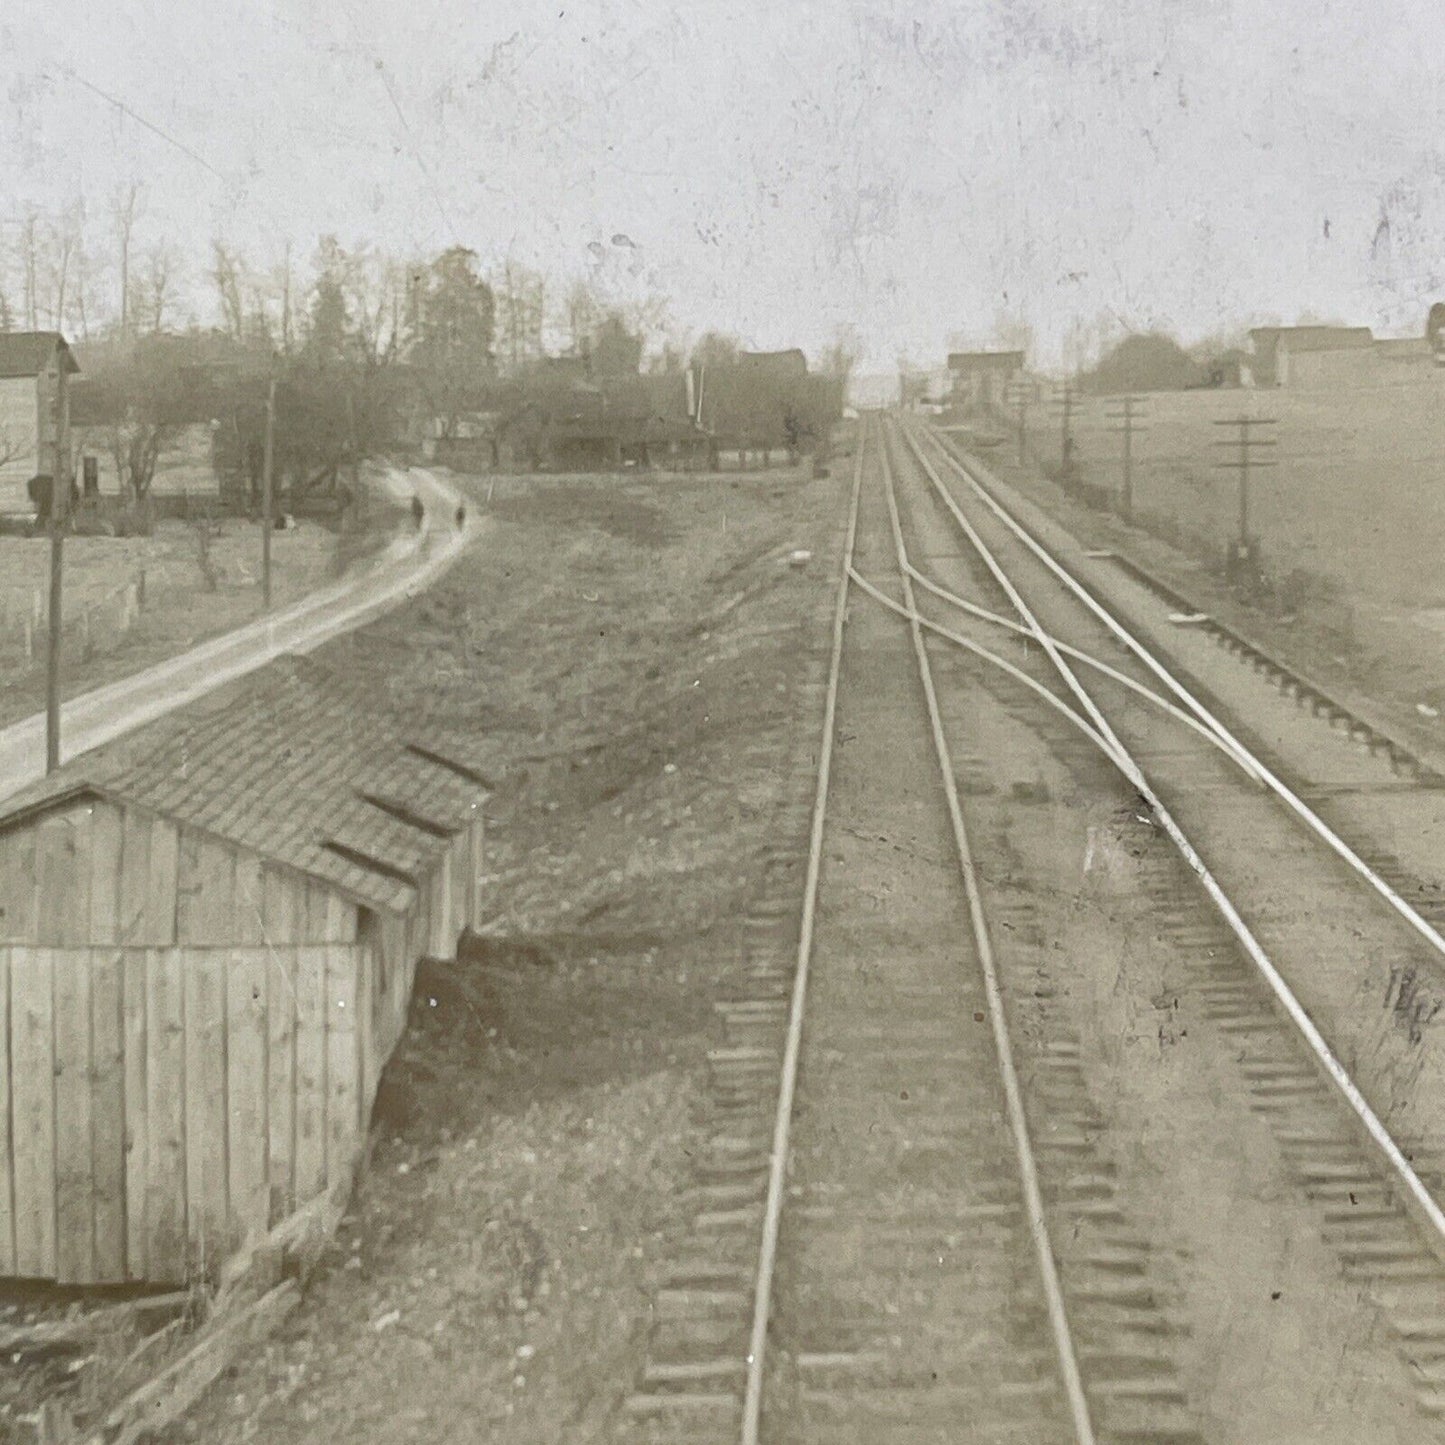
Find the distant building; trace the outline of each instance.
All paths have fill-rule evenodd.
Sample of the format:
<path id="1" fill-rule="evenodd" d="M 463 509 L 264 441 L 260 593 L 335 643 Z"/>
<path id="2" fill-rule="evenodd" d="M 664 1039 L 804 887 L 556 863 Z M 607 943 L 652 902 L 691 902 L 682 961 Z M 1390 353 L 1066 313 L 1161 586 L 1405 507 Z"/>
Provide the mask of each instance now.
<path id="1" fill-rule="evenodd" d="M 689 379 L 682 374 L 660 375 L 617 374 L 594 379 L 569 366 L 548 366 L 524 381 L 504 382 L 489 413 L 476 414 L 474 427 L 459 422 L 452 440 L 424 442 L 424 451 L 439 461 L 465 469 L 532 469 L 588 471 L 617 469 L 629 465 L 658 465 L 685 468 L 707 465 L 712 439 L 690 412 Z"/>
<path id="2" fill-rule="evenodd" d="M 69 378 L 80 369 L 66 340 L 57 332 L 0 332 L 0 483 L 1 509 L 8 509 L 16 502 L 26 506 L 24 485 L 35 475 L 55 475 L 58 451 L 68 446 L 70 394 Z"/>
<path id="3" fill-rule="evenodd" d="M 543 435 L 546 463 L 555 470 L 613 469 L 626 465 L 646 466 L 660 464 L 683 469 L 705 464 L 711 450 L 712 436 L 688 414 L 688 383 L 683 375 L 644 376 L 623 374 L 601 378 L 594 386 L 574 389 L 569 406 L 548 416 Z"/>
<path id="4" fill-rule="evenodd" d="M 1315 325 L 1287 327 L 1263 327 L 1250 330 L 1251 354 L 1250 371 L 1255 387 L 1309 387 L 1366 384 L 1372 372 L 1374 338 L 1370 328 Z"/>
<path id="5" fill-rule="evenodd" d="M 1025 352 L 1018 350 L 949 353 L 947 364 L 951 379 L 950 399 L 954 405 L 998 406 L 1003 404 L 1009 383 L 1024 374 Z"/>
<path id="6" fill-rule="evenodd" d="M 715 450 L 729 452 L 800 451 L 837 417 L 842 407 L 841 386 L 831 378 L 809 374 L 805 355 L 799 348 L 773 352 L 741 352 L 731 362 L 694 366 L 689 371 L 690 409 L 697 424 L 713 435 Z"/>

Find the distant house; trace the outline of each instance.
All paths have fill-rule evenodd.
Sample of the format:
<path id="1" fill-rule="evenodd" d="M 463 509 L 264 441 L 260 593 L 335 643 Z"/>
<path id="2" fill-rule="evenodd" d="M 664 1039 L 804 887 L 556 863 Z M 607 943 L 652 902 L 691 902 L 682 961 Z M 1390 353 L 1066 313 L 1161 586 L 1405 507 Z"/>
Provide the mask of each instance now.
<path id="1" fill-rule="evenodd" d="M 1315 325 L 1287 327 L 1264 327 L 1250 330 L 1251 353 L 1250 370 L 1254 386 L 1313 387 L 1367 383 L 1372 372 L 1374 338 L 1370 328 Z"/>
<path id="2" fill-rule="evenodd" d="M 58 449 L 68 445 L 70 394 L 69 378 L 80 369 L 68 344 L 59 332 L 0 332 L 0 510 L 23 510 L 29 506 L 25 485 L 35 475 L 55 475 Z"/>
<path id="3" fill-rule="evenodd" d="M 288 658 L 64 767 L 0 807 L 0 1129 L 0 1275 L 82 1285 L 182 1282 L 211 1272 L 233 1251 L 320 1194 L 349 1190 L 381 1072 L 405 1025 L 417 959 L 452 956 L 461 931 L 479 920 L 484 783 L 460 740 L 377 701 L 372 680 L 347 678 L 305 658 Z"/>
<path id="4" fill-rule="evenodd" d="M 1026 353 L 1021 350 L 949 353 L 947 364 L 951 379 L 950 400 L 955 405 L 999 406 L 1003 404 L 1009 383 L 1023 374 Z"/>
<path id="5" fill-rule="evenodd" d="M 717 451 L 751 452 L 796 451 L 817 438 L 815 434 L 842 411 L 841 387 L 835 399 L 828 392 L 828 378 L 810 375 L 804 353 L 797 348 L 772 352 L 740 352 L 732 361 L 694 366 L 689 373 L 692 411 L 701 426 L 713 434 Z"/>
<path id="6" fill-rule="evenodd" d="M 623 374 L 605 377 L 586 389 L 574 388 L 570 411 L 553 413 L 544 432 L 549 465 L 557 469 L 615 468 L 625 465 L 668 464 L 687 468 L 707 459 L 713 437 L 688 412 L 686 381 L 679 375 L 646 376 Z"/>

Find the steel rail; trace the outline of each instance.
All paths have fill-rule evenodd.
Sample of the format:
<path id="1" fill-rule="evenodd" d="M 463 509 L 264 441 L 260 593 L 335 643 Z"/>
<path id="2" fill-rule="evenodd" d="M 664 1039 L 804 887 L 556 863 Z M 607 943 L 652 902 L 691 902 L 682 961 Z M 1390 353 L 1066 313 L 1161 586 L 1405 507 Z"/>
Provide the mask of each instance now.
<path id="1" fill-rule="evenodd" d="M 1251 762 L 1266 786 L 1323 842 L 1353 869 L 1445 960 L 1445 937 L 1344 841 L 1302 799 L 1246 748 L 1200 700 L 1182 685 L 1142 642 L 1120 623 L 991 493 L 953 453 L 932 437 L 943 456 L 1006 527 L 1119 639 L 1197 716 Z"/>
<path id="2" fill-rule="evenodd" d="M 851 579 L 862 591 L 905 620 L 917 623 L 928 630 L 998 668 L 1034 692 L 1075 726 L 1111 760 L 1117 762 L 1106 740 L 1079 714 L 1048 688 L 997 654 L 896 601 L 869 582 L 854 569 L 850 569 Z"/>
<path id="3" fill-rule="evenodd" d="M 1094 1445 L 1096 1438 L 1063 1297 L 1062 1286 L 1044 1212 L 1043 1200 L 990 936 L 955 781 L 953 762 L 943 729 L 942 718 L 912 586 L 885 435 L 879 439 L 885 492 L 905 598 L 912 614 L 910 632 L 929 714 L 931 730 L 966 892 L 971 925 L 979 959 L 1010 1126 L 1013 1133 L 1028 1223 L 1045 1293 L 1049 1322 L 1077 1445 Z"/>
<path id="4" fill-rule="evenodd" d="M 1258 771 L 1228 747 L 1215 731 L 1161 695 L 1099 659 L 1055 637 L 1054 641 L 1060 652 L 1095 670 L 1148 701 L 1197 734 L 1226 756 L 1260 787 L 1264 785 Z M 933 595 L 959 609 L 1012 632 L 1028 637 L 1033 635 L 1026 626 L 971 602 L 940 586 L 910 565 L 908 570 L 913 579 Z M 955 643 L 964 643 L 959 635 L 942 628 L 923 618 L 924 625 Z M 986 654 L 991 660 L 1001 663 L 1001 659 Z M 855 574 L 855 580 L 862 585 L 862 579 Z"/>
<path id="5" fill-rule="evenodd" d="M 1336 1086 L 1432 1231 L 1431 1249 L 1445 1259 L 1445 1215 L 1348 1072 L 1201 857 L 1048 636 L 1027 603 L 964 514 L 917 443 L 902 427 L 898 428 L 946 506 L 1034 633 L 1089 716 L 1117 750 L 1119 762 L 1215 905 L 1229 927 L 1263 975 L 1280 1004 L 1305 1039 L 1325 1073 Z"/>
<path id="6" fill-rule="evenodd" d="M 810 968 L 835 731 L 836 707 L 846 613 L 855 544 L 867 434 L 865 426 L 860 426 L 848 521 L 833 621 L 831 652 L 798 947 L 774 1126 L 755 1285 L 740 1436 L 742 1445 L 757 1445 L 761 1423 L 764 1367 L 781 1217 L 789 1157 L 790 1137 Z"/>

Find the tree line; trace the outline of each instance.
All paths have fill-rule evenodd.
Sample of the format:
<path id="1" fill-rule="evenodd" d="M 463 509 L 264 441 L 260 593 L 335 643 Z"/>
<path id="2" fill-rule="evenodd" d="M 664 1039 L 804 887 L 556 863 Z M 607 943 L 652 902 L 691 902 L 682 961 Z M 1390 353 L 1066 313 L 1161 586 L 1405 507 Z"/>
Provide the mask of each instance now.
<path id="1" fill-rule="evenodd" d="M 343 245 L 336 236 L 323 236 L 303 263 L 288 242 L 265 264 L 224 238 L 215 238 L 199 267 L 168 240 L 147 236 L 146 192 L 134 183 L 115 192 L 99 214 L 78 202 L 53 214 L 28 213 L 0 246 L 0 330 L 58 330 L 83 347 L 84 375 L 75 391 L 77 424 L 104 428 L 124 493 L 144 500 L 168 436 L 183 425 L 209 421 L 222 483 L 255 494 L 260 484 L 267 394 L 276 386 L 276 471 L 283 489 L 302 491 L 334 485 L 347 466 L 390 445 L 419 412 L 449 436 L 467 415 L 489 405 L 521 406 L 549 385 L 548 356 L 585 358 L 589 375 L 681 374 L 689 360 L 736 357 L 741 345 L 733 336 L 708 332 L 690 349 L 680 340 L 663 299 L 617 300 L 584 279 L 558 284 L 512 259 L 485 270 L 476 252 L 457 244 L 427 258 L 398 258 L 371 244 Z M 856 349 L 842 336 L 822 361 L 845 378 Z M 209 297 L 210 324 L 197 319 L 195 302 Z"/>

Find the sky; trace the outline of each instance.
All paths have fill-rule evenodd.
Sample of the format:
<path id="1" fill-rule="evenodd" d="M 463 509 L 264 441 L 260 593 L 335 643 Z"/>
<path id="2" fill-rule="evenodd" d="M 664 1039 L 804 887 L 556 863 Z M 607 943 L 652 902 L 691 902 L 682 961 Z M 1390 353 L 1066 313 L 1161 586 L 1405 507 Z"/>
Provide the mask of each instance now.
<path id="1" fill-rule="evenodd" d="M 269 266 L 288 243 L 304 258 L 323 232 L 412 255 L 465 243 L 490 267 L 509 257 L 558 277 L 589 276 L 616 298 L 666 297 L 679 330 L 728 329 L 754 346 L 822 348 L 844 324 L 858 328 L 866 370 L 939 363 L 949 346 L 985 345 L 1029 325 L 1042 366 L 1074 358 L 1110 330 L 1165 328 L 1190 341 L 1263 320 L 1338 319 L 1396 335 L 1422 332 L 1425 309 L 1445 291 L 1445 13 L 1438 0 L 887 0 L 215 0 L 23 0 L 0 11 L 0 249 L 27 212 L 84 200 L 88 246 L 112 247 L 107 199 L 130 179 L 146 188 L 138 240 L 165 238 L 185 254 L 194 310 L 210 320 L 204 277 L 210 238 L 223 237 Z"/>

